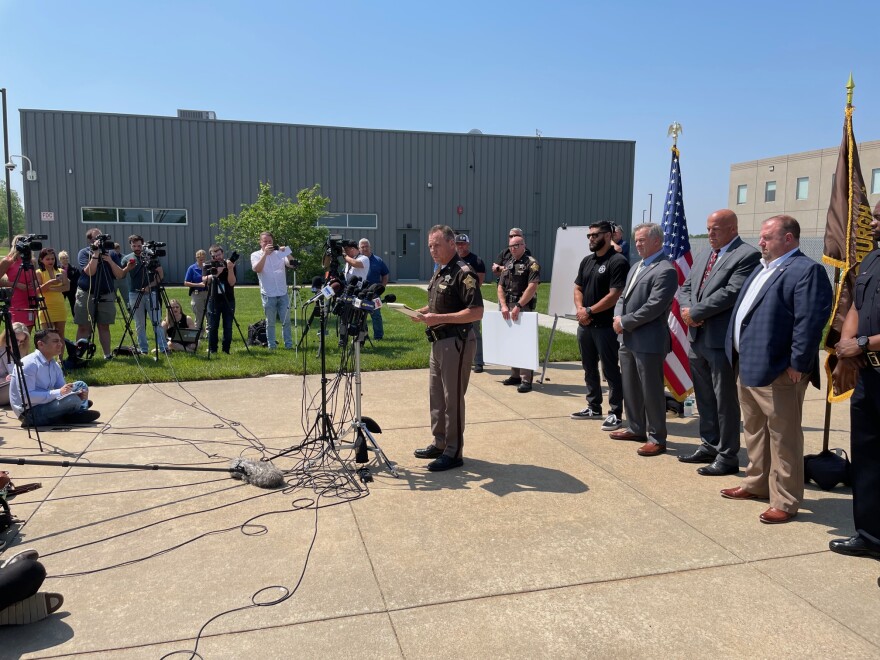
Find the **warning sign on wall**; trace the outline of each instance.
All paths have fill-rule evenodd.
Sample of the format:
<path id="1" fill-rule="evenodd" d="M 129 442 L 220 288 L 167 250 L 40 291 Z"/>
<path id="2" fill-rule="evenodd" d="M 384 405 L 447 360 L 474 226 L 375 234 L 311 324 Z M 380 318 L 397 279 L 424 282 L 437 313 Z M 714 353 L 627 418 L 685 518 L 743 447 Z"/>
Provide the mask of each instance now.
<path id="1" fill-rule="evenodd" d="M 41 222 L 55 222 L 55 216 L 54 212 L 50 211 L 42 211 L 41 214 Z"/>

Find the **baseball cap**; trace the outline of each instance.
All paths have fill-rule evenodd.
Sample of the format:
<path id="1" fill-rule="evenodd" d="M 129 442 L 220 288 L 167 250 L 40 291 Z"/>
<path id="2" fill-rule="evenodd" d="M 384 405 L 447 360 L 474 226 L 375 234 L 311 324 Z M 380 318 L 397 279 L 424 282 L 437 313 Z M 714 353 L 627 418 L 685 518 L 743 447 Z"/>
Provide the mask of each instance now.
<path id="1" fill-rule="evenodd" d="M 455 236 L 455 242 L 460 243 L 470 243 L 470 240 L 468 235 L 463 233 Z"/>

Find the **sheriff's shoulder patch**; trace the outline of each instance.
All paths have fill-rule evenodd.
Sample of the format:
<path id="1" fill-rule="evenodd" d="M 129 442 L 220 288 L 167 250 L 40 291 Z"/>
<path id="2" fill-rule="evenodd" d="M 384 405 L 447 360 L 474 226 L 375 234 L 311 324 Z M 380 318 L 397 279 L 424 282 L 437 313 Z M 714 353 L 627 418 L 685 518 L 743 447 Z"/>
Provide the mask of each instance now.
<path id="1" fill-rule="evenodd" d="M 472 275 L 468 275 L 464 278 L 463 282 L 466 288 L 469 290 L 473 289 L 476 285 L 476 279 Z"/>

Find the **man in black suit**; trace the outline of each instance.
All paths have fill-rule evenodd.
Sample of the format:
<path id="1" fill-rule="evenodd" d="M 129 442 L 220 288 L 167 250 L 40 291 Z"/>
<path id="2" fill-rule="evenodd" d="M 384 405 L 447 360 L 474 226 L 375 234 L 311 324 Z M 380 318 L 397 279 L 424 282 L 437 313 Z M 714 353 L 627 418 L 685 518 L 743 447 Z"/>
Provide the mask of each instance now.
<path id="1" fill-rule="evenodd" d="M 837 392 L 850 390 L 856 377 L 855 390 L 851 400 L 851 473 L 853 500 L 853 515 L 856 534 L 850 538 L 830 540 L 829 546 L 832 551 L 850 556 L 868 556 L 880 559 L 880 249 L 875 249 L 862 260 L 855 288 L 853 305 L 846 316 L 839 341 L 834 348 L 841 364 L 835 370 L 835 382 L 840 372 L 845 380 Z M 871 226 L 874 242 L 880 240 L 880 202 L 874 208 Z"/>
<path id="2" fill-rule="evenodd" d="M 692 454 L 679 456 L 679 461 L 686 463 L 707 463 L 696 471 L 701 475 L 716 476 L 736 473 L 739 469 L 738 454 L 740 447 L 740 411 L 734 371 L 725 354 L 724 344 L 733 306 L 745 281 L 758 264 L 761 253 L 738 237 L 738 219 L 733 211 L 725 209 L 712 213 L 706 222 L 711 249 L 699 255 L 677 295 L 683 320 L 689 327 L 690 350 L 688 355 L 699 417 L 701 445 Z"/>

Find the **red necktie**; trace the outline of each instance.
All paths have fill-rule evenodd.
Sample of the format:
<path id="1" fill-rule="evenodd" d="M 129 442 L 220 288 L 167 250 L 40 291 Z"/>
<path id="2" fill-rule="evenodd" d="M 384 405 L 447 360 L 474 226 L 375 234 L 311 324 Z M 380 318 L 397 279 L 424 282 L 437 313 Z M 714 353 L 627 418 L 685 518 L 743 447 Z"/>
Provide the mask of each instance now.
<path id="1" fill-rule="evenodd" d="M 713 268 L 719 254 L 719 250 L 713 250 L 713 251 L 708 261 L 705 272 L 701 281 L 700 291 L 705 284 Z"/>

